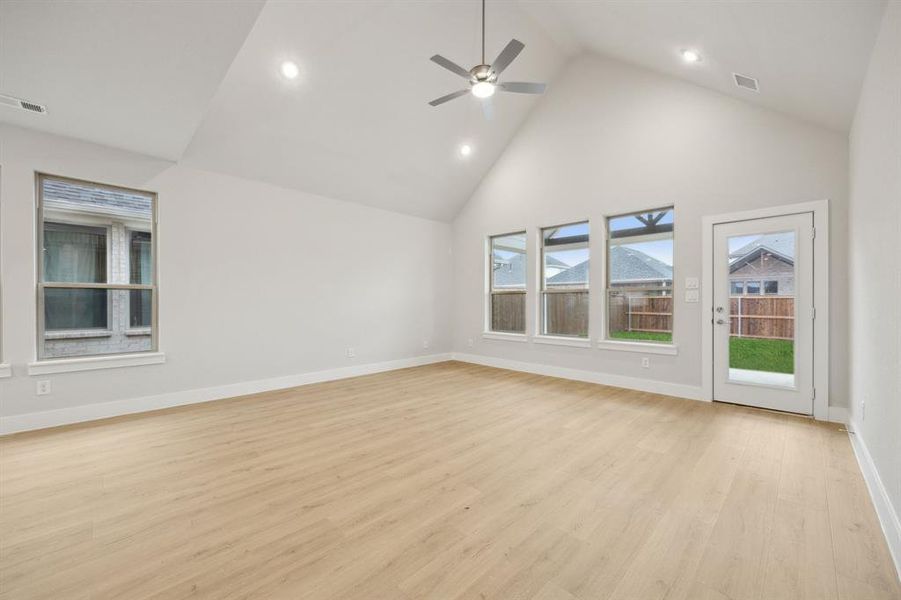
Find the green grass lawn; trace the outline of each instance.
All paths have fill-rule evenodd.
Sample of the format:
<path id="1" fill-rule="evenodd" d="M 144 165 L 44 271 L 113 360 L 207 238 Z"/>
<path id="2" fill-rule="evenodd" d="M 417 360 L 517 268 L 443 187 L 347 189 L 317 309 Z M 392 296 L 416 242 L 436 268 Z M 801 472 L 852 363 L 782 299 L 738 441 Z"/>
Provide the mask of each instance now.
<path id="1" fill-rule="evenodd" d="M 794 373 L 793 341 L 788 340 L 778 340 L 731 337 L 730 342 L 730 367 L 734 368 L 781 373 Z M 633 331 L 612 331 L 609 336 L 613 339 L 662 342 L 672 342 L 672 333 L 641 332 Z"/>
<path id="2" fill-rule="evenodd" d="M 731 337 L 730 342 L 730 367 L 733 368 L 790 374 L 794 372 L 794 358 L 793 354 L 794 346 L 792 340 L 779 340 Z"/>
<path id="3" fill-rule="evenodd" d="M 644 332 L 632 331 L 610 331 L 610 338 L 617 339 L 643 341 L 670 342 L 672 341 L 672 334 L 670 333 Z"/>

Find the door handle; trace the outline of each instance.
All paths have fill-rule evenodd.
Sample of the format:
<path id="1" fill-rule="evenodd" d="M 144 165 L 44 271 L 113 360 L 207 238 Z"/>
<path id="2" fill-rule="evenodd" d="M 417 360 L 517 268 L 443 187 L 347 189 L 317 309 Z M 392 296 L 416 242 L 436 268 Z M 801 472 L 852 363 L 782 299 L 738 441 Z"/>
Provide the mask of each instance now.
<path id="1" fill-rule="evenodd" d="M 722 319 L 724 318 L 720 318 L 716 320 L 716 324 L 721 325 L 722 325 L 726 324 L 726 320 Z"/>

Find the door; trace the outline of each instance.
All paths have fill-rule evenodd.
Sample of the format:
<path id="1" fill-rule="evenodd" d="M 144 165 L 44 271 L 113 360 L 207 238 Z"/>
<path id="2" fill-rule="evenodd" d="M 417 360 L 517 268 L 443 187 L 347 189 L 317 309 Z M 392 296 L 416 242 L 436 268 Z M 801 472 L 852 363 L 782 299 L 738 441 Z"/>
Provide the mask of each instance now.
<path id="1" fill-rule="evenodd" d="M 782 216 L 725 223 L 714 225 L 713 370 L 714 400 L 808 415 L 813 414 L 813 320 L 815 313 L 813 302 L 813 213 L 801 213 Z"/>

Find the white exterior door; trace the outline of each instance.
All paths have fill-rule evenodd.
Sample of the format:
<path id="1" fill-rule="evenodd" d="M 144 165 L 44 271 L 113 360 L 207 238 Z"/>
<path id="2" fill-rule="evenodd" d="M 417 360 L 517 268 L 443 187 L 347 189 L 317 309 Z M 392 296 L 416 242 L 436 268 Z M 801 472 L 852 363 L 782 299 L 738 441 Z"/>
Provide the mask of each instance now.
<path id="1" fill-rule="evenodd" d="M 813 213 L 796 214 L 718 224 L 714 226 L 713 357 L 713 400 L 809 415 L 813 413 L 813 320 L 815 315 L 813 289 Z"/>

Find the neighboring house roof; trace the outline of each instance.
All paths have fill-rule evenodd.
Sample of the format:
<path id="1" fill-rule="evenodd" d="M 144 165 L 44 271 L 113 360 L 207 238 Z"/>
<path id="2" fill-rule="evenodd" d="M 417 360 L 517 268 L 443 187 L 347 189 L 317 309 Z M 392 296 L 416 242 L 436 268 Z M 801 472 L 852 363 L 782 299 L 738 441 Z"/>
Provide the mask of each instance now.
<path id="1" fill-rule="evenodd" d="M 68 181 L 47 178 L 43 180 L 43 201 L 45 208 L 69 211 L 110 214 L 141 219 L 150 219 L 152 214 L 152 198 L 148 195 L 95 186 L 83 185 Z"/>
<path id="2" fill-rule="evenodd" d="M 514 286 L 523 286 L 526 280 L 526 267 L 525 254 L 517 254 L 508 261 L 502 262 L 495 260 L 494 279 L 494 283 L 496 287 Z M 567 264 L 551 256 L 546 256 L 546 261 L 548 266 L 563 269 L 569 268 Z"/>
<path id="3" fill-rule="evenodd" d="M 734 272 L 746 265 L 755 261 L 764 254 L 771 256 L 789 265 L 793 265 L 794 249 L 794 235 L 790 233 L 765 234 L 739 248 L 730 254 L 730 272 Z"/>
<path id="4" fill-rule="evenodd" d="M 673 267 L 643 252 L 624 246 L 613 246 L 610 250 L 609 264 L 611 269 L 610 278 L 611 283 L 630 281 L 655 281 L 660 280 L 671 281 L 673 276 Z"/>
<path id="5" fill-rule="evenodd" d="M 621 246 L 613 246 L 610 251 L 611 284 L 626 282 L 649 281 L 672 281 L 672 267 L 640 251 Z M 546 280 L 548 285 L 567 285 L 584 284 L 588 282 L 590 260 L 586 260 Z"/>
<path id="6" fill-rule="evenodd" d="M 588 282 L 588 276 L 590 260 L 586 260 L 571 267 L 545 280 L 547 285 L 567 285 L 584 284 Z"/>
<path id="7" fill-rule="evenodd" d="M 766 250 L 792 263 L 795 252 L 794 233 L 778 233 L 763 235 L 750 242 L 730 253 L 730 258 L 731 262 L 735 262 L 761 250 Z"/>

